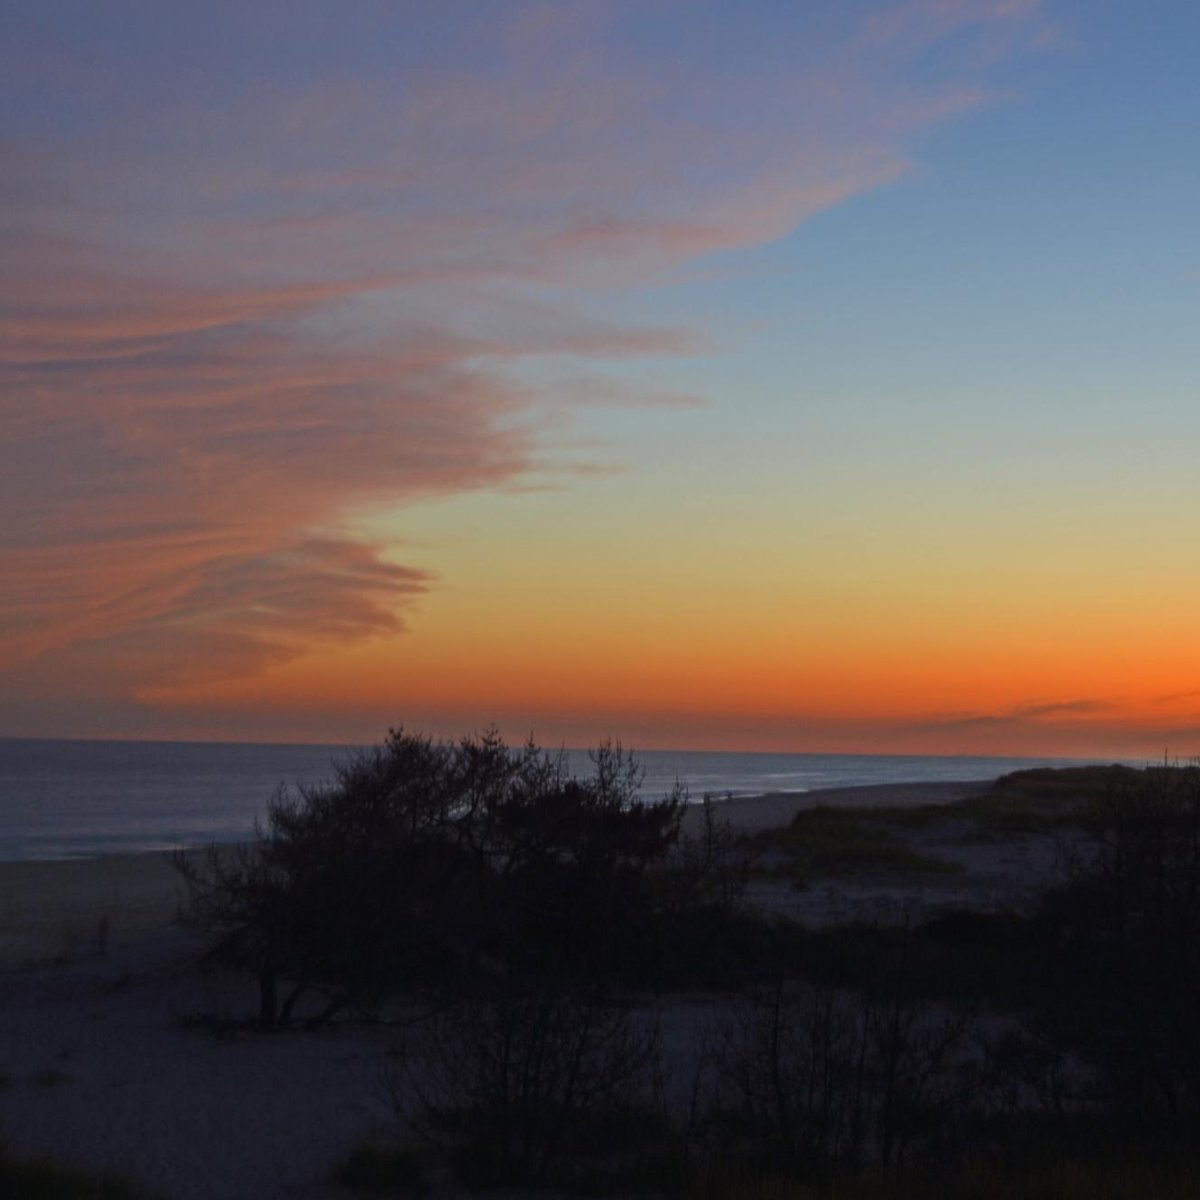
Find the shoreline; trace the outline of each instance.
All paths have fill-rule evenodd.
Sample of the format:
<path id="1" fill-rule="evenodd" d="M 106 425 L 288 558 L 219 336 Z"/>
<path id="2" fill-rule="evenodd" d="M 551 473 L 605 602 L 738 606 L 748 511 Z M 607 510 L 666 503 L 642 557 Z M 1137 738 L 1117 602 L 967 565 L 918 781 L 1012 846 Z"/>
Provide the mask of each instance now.
<path id="1" fill-rule="evenodd" d="M 163 851 L 148 851 L 76 859 L 0 862 L 0 970 L 10 971 L 25 966 L 72 961 L 77 959 L 115 957 L 143 948 L 150 941 L 176 940 L 182 932 L 172 923 L 181 895 L 178 879 Z"/>

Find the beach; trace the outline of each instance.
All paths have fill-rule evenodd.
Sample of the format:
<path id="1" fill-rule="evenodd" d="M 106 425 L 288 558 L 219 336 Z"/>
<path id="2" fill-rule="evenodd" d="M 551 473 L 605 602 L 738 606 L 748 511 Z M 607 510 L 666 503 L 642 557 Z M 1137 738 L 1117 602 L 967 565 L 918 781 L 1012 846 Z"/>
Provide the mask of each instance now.
<path id="1" fill-rule="evenodd" d="M 144 950 L 147 943 L 172 939 L 171 922 L 179 901 L 178 878 L 164 854 L 146 853 L 46 862 L 0 863 L 0 969 L 105 954 L 115 957 L 130 950 Z"/>
<path id="2" fill-rule="evenodd" d="M 0 864 L 0 1123 L 10 1153 L 45 1156 L 95 1169 L 123 1170 L 169 1200 L 212 1200 L 243 1196 L 313 1197 L 342 1195 L 328 1180 L 330 1169 L 351 1147 L 392 1119 L 377 1087 L 385 1034 L 360 1027 L 269 1037 L 240 1030 L 216 1036 L 221 1021 L 254 1013 L 253 985 L 246 980 L 202 971 L 196 963 L 203 944 L 171 922 L 180 898 L 179 880 L 164 855 L 150 853 L 65 862 Z M 1054 864 L 1053 849 L 1026 838 L 963 843 L 952 820 L 914 834 L 963 866 L 938 877 L 903 881 L 870 874 L 801 888 L 766 879 L 752 883 L 749 902 L 810 923 L 857 917 L 885 921 L 940 906 L 1020 904 Z M 949 805 L 979 794 L 981 784 L 937 783 L 767 796 L 721 803 L 715 809 L 740 834 L 784 826 L 801 807 Z M 697 832 L 702 815 L 694 808 L 686 816 L 685 831 Z"/>

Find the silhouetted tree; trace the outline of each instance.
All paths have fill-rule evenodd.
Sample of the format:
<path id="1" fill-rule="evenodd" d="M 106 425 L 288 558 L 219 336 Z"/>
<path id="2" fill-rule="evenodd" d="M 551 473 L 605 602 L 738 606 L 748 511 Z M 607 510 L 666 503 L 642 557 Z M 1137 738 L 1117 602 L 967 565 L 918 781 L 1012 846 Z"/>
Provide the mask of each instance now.
<path id="1" fill-rule="evenodd" d="M 361 753 L 336 766 L 332 785 L 281 792 L 268 805 L 266 827 L 249 847 L 212 848 L 204 859 L 181 854 L 173 860 L 188 886 L 188 901 L 181 915 L 186 924 L 217 937 L 209 955 L 224 964 L 252 970 L 260 982 L 260 1025 L 270 1029 L 287 1023 L 298 1000 L 318 984 L 330 992 L 322 1016 L 378 997 L 406 976 L 427 973 L 453 953 L 460 925 L 483 878 L 473 867 L 468 827 L 473 811 L 486 803 L 487 789 L 502 788 L 516 766 L 492 733 L 454 747 L 398 730 L 379 748 Z"/>
<path id="2" fill-rule="evenodd" d="M 347 1008 L 372 1006 L 407 984 L 458 977 L 490 961 L 576 974 L 608 971 L 633 939 L 648 936 L 651 897 L 643 882 L 651 865 L 662 862 L 678 835 L 684 797 L 681 791 L 652 804 L 639 798 L 640 770 L 618 745 L 605 744 L 591 755 L 591 777 L 570 779 L 563 756 L 546 755 L 533 744 L 511 751 L 494 731 L 452 744 L 398 730 L 383 745 L 338 764 L 332 785 L 278 792 L 252 845 L 173 858 L 189 890 L 180 919 L 215 939 L 209 956 L 227 965 L 253 972 L 259 981 L 261 1026 L 270 1029 L 289 1023 L 300 997 L 319 989 L 325 1002 L 311 1020 L 322 1021 Z"/>
<path id="3" fill-rule="evenodd" d="M 515 788 L 490 823 L 507 936 L 504 957 L 528 969 L 540 965 L 554 972 L 594 978 L 621 970 L 624 963 L 644 961 L 647 944 L 655 939 L 655 896 L 647 875 L 661 866 L 678 837 L 684 797 L 680 791 L 656 802 L 639 799 L 641 773 L 635 761 L 617 746 L 607 743 L 591 755 L 592 775 L 586 779 L 556 778 L 547 786 Z"/>

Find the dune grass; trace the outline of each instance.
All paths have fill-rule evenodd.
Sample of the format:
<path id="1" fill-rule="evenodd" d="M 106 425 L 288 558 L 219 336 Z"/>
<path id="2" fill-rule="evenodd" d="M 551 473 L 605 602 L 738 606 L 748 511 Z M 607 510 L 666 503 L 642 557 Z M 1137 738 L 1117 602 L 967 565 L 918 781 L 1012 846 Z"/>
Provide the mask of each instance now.
<path id="1" fill-rule="evenodd" d="M 761 857 L 761 871 L 802 881 L 811 877 L 842 877 L 862 873 L 914 876 L 954 875 L 962 870 L 961 865 L 916 850 L 868 809 L 819 807 L 798 812 L 790 824 L 781 829 L 764 831 L 747 840 L 748 849 Z"/>
<path id="2" fill-rule="evenodd" d="M 958 843 L 996 842 L 1031 836 L 1055 837 L 1073 833 L 1099 831 L 1108 819 L 1107 805 L 1114 789 L 1125 783 L 1130 768 L 1074 768 L 1061 773 L 1049 771 L 1018 772 L 1000 779 L 991 790 L 954 803 L 911 806 L 822 806 L 799 811 L 786 828 L 764 831 L 745 840 L 747 847 L 764 858 L 764 872 L 793 878 L 838 877 L 868 873 L 913 876 L 949 875 L 961 871 L 961 865 L 913 847 L 909 838 L 916 833 L 938 833 Z"/>

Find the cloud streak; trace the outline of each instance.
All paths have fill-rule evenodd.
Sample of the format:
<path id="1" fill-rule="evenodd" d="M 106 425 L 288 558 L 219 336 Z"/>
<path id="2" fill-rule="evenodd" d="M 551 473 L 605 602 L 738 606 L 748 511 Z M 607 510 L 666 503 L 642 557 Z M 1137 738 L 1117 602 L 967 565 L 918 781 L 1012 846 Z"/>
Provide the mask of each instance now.
<path id="1" fill-rule="evenodd" d="M 1014 728 L 1077 718 L 1089 718 L 1113 711 L 1114 707 L 1110 702 L 1097 699 L 1075 699 L 1063 701 L 1030 702 L 997 712 L 969 714 L 930 719 L 911 728 L 923 731 L 951 731 L 985 727 Z"/>
<path id="2" fill-rule="evenodd" d="M 924 3 L 869 7 L 814 54 L 803 26 L 750 30 L 765 41 L 790 36 L 811 67 L 706 70 L 712 32 L 735 15 L 724 5 L 494 5 L 368 6 L 351 16 L 317 2 L 296 6 L 287 32 L 232 7 L 216 6 L 211 30 L 177 5 L 139 6 L 65 23 L 51 3 L 0 56 L 1 97 L 15 117 L 0 153 L 0 389 L 4 431 L 0 446 L 0 668 L 68 695 L 83 683 L 128 699 L 183 680 L 254 673 L 309 646 L 401 631 L 405 611 L 431 584 L 427 572 L 347 533 L 357 515 L 474 489 L 537 486 L 561 466 L 540 429 L 550 404 L 528 365 L 558 361 L 558 414 L 618 396 L 593 370 L 606 361 L 695 354 L 708 346 L 703 331 L 625 325 L 598 314 L 608 290 L 659 283 L 699 257 L 780 239 L 814 214 L 906 172 L 909 135 L 980 99 L 955 68 L 916 85 L 907 77 L 913 55 L 957 32 L 1020 25 L 1027 42 L 1038 32 L 1037 3 Z M 663 391 L 622 386 L 620 403 L 661 402 Z M 646 48 L 667 37 L 674 52 L 654 59 Z M 317 31 L 340 33 L 326 48 Z"/>

